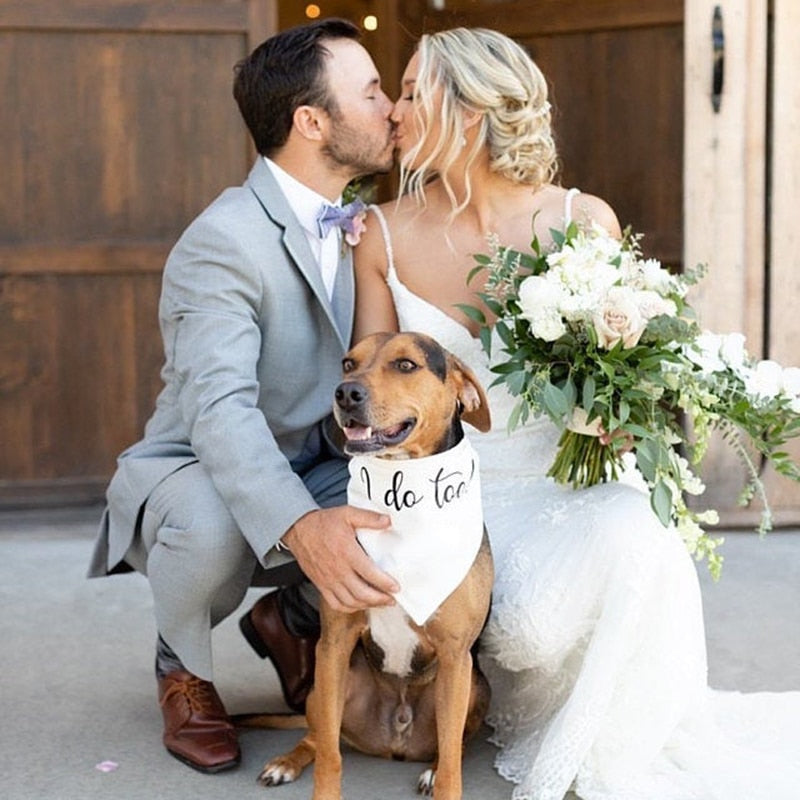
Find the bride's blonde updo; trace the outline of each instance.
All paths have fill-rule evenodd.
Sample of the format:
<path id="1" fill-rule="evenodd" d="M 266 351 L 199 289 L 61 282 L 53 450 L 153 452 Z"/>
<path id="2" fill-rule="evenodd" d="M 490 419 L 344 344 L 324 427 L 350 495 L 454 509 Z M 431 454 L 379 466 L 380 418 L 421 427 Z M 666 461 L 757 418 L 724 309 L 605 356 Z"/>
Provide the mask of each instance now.
<path id="1" fill-rule="evenodd" d="M 537 187 L 552 181 L 556 173 L 557 152 L 550 128 L 551 118 L 545 78 L 525 50 L 505 35 L 483 28 L 457 28 L 422 36 L 418 48 L 419 64 L 414 96 L 416 124 L 423 134 L 418 144 L 405 156 L 401 165 L 401 191 L 411 190 L 424 205 L 424 185 L 435 174 L 439 174 L 457 213 L 469 203 L 471 189 L 467 175 L 467 196 L 458 203 L 446 179 L 448 170 L 462 152 L 465 139 L 464 112 L 479 114 L 478 132 L 468 154 L 468 167 L 484 147 L 488 148 L 490 169 L 513 181 Z M 441 131 L 436 142 L 428 142 L 434 114 L 437 91 L 442 100 L 438 116 Z"/>

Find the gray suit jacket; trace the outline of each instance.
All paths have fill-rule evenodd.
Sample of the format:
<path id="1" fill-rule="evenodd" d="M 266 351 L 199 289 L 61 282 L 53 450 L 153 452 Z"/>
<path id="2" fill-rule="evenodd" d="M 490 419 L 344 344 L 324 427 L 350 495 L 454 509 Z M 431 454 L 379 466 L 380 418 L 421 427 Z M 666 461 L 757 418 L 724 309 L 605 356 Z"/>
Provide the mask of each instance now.
<path id="1" fill-rule="evenodd" d="M 164 271 L 159 317 L 165 349 L 164 384 L 143 439 L 122 454 L 107 493 L 108 502 L 89 575 L 105 575 L 122 561 L 132 539 L 140 510 L 152 489 L 170 473 L 195 460 L 203 465 L 263 567 L 265 554 L 299 517 L 318 507 L 289 462 L 313 454 L 321 421 L 329 412 L 352 329 L 354 297 L 351 252 L 343 252 L 333 303 L 329 302 L 319 269 L 302 229 L 264 161 L 259 157 L 243 186 L 226 190 L 188 227 L 171 252 Z"/>

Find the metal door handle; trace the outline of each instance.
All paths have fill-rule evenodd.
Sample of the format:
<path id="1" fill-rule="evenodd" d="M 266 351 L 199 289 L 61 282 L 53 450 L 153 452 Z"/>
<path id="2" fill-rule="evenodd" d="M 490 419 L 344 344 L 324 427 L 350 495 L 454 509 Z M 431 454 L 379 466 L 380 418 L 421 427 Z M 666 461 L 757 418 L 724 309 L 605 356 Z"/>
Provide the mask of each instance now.
<path id="1" fill-rule="evenodd" d="M 724 79 L 724 59 L 725 41 L 721 5 L 715 5 L 712 23 L 712 41 L 713 49 L 712 72 L 712 106 L 715 113 L 720 112 Z"/>

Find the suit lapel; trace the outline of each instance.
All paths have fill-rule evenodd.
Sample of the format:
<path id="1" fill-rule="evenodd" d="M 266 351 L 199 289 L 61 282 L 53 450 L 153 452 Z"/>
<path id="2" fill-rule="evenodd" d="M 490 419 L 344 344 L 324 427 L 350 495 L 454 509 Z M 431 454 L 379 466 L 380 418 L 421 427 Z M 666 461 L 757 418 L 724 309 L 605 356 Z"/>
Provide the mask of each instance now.
<path id="1" fill-rule="evenodd" d="M 344 350 L 349 347 L 350 332 L 352 328 L 354 295 L 352 269 L 352 255 L 349 248 L 340 263 L 334 290 L 333 304 L 328 298 L 319 267 L 309 246 L 306 234 L 288 204 L 282 192 L 263 159 L 258 157 L 248 177 L 249 185 L 269 217 L 283 229 L 283 242 L 298 271 L 309 285 L 314 295 L 324 310 L 339 338 Z"/>

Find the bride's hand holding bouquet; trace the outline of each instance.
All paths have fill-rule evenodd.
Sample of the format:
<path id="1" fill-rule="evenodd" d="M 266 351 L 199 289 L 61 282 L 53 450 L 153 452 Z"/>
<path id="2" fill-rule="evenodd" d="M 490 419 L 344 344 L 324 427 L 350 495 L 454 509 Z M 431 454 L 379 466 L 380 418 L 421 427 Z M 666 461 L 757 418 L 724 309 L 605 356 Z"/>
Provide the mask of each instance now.
<path id="1" fill-rule="evenodd" d="M 488 272 L 480 298 L 497 320 L 490 325 L 481 309 L 463 305 L 461 309 L 480 324 L 483 346 L 491 356 L 494 328 L 503 352 L 494 354 L 493 371 L 519 401 L 508 423 L 512 429 L 532 415 L 546 414 L 562 429 L 557 454 L 548 474 L 559 482 L 581 487 L 619 478 L 624 453 L 631 449 L 650 492 L 652 509 L 664 525 L 675 524 L 691 552 L 718 577 L 722 560 L 716 549 L 721 540 L 707 535 L 701 525 L 717 523 L 716 511 L 695 511 L 685 503 L 685 494 L 701 495 L 705 488 L 694 471 L 706 452 L 712 430 L 719 429 L 747 466 L 750 478 L 740 500 L 747 503 L 757 492 L 765 503 L 759 531 L 771 528 L 769 509 L 759 477 L 760 459 L 769 460 L 778 472 L 800 481 L 800 471 L 781 447 L 800 431 L 800 368 L 784 368 L 772 361 L 756 361 L 746 353 L 742 335 L 717 336 L 702 332 L 686 299 L 688 289 L 702 277 L 702 268 L 674 276 L 656 260 L 643 258 L 638 237 L 628 232 L 619 241 L 597 225 L 583 231 L 572 222 L 564 233 L 550 231 L 556 246 L 546 253 L 534 237 L 531 254 L 522 253 L 490 239 L 491 254 L 475 256 L 478 264 L 469 277 Z"/>

